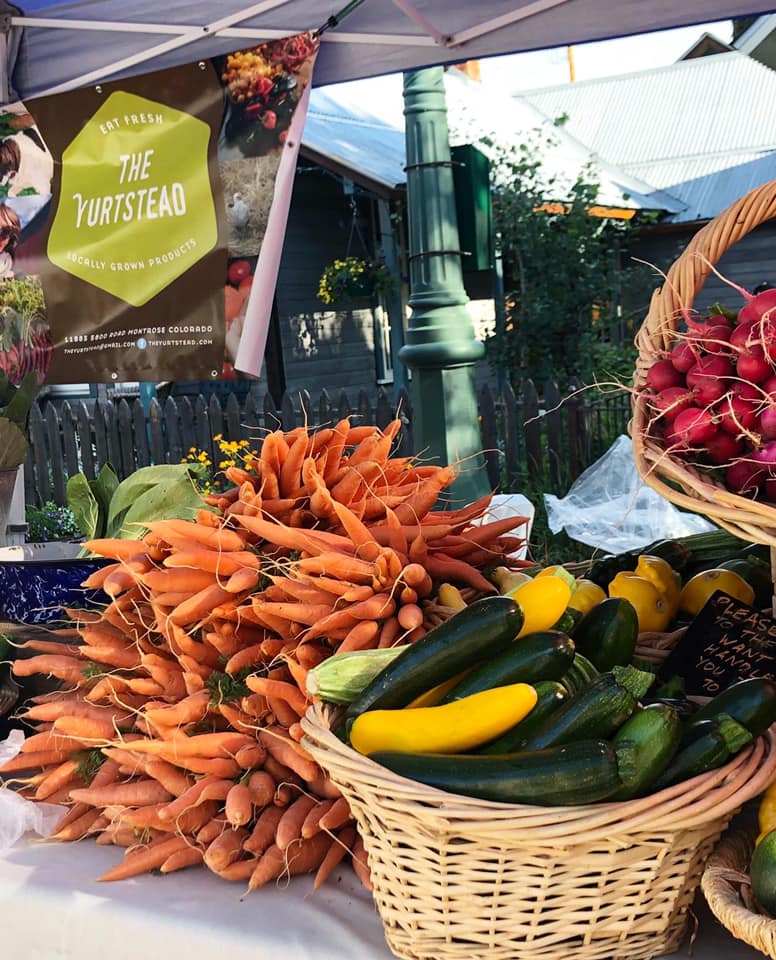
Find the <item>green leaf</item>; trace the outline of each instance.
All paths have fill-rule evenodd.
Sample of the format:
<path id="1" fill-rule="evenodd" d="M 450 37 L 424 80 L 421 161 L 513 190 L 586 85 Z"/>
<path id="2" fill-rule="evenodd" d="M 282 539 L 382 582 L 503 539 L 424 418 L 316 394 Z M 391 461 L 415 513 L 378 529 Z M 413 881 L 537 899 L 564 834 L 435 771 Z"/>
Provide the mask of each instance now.
<path id="1" fill-rule="evenodd" d="M 34 371 L 30 371 L 25 376 L 9 401 L 3 415 L 18 425 L 22 430 L 26 430 L 27 419 L 31 405 L 39 389 L 37 375 Z"/>
<path id="2" fill-rule="evenodd" d="M 80 530 L 87 539 L 93 539 L 104 534 L 104 530 L 99 529 L 99 504 L 84 473 L 80 472 L 68 478 L 66 489 L 68 507 L 71 511 Z"/>
<path id="3" fill-rule="evenodd" d="M 17 467 L 25 461 L 27 453 L 27 441 L 24 433 L 14 422 L 0 416 L 0 469 Z"/>
<path id="4" fill-rule="evenodd" d="M 189 464 L 175 464 L 141 468 L 121 482 L 113 498 L 106 535 L 131 539 L 142 535 L 144 523 L 170 518 L 193 519 L 198 509 L 203 507 L 202 497 L 193 481 Z"/>
<path id="5" fill-rule="evenodd" d="M 99 516 L 97 536 L 105 536 L 112 500 L 119 486 L 118 476 L 110 464 L 106 463 L 102 467 L 96 479 L 88 483 L 97 502 L 99 509 Z"/>

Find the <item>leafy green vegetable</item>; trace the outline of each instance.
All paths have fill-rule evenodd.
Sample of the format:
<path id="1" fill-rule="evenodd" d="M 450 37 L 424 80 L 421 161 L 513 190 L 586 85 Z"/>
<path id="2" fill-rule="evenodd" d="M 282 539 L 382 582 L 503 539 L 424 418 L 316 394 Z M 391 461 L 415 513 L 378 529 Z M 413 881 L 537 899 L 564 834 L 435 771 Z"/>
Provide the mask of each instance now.
<path id="1" fill-rule="evenodd" d="M 74 517 L 79 529 L 88 540 L 102 535 L 99 526 L 99 505 L 89 482 L 84 473 L 79 473 L 70 477 L 67 482 L 66 491 L 68 506 Z"/>
<path id="2" fill-rule="evenodd" d="M 94 749 L 88 751 L 75 754 L 73 758 L 78 760 L 77 772 L 86 786 L 89 786 L 100 768 L 105 761 L 105 757 L 99 749 Z"/>
<path id="3" fill-rule="evenodd" d="M 17 467 L 25 461 L 27 450 L 27 442 L 24 432 L 13 422 L 0 416 L 0 469 Z"/>
<path id="4" fill-rule="evenodd" d="M 102 467 L 97 477 L 93 481 L 89 481 L 89 486 L 96 500 L 99 510 L 98 529 L 104 532 L 107 528 L 107 521 L 110 510 L 111 502 L 119 485 L 119 478 L 111 465 L 107 462 Z"/>
<path id="5" fill-rule="evenodd" d="M 202 497 L 195 484 L 188 464 L 162 466 L 163 473 L 155 479 L 155 483 L 148 485 L 145 477 L 135 482 L 135 473 L 121 483 L 112 503 L 108 523 L 107 537 L 135 538 L 141 534 L 144 523 L 167 518 L 193 519 L 198 509 L 203 507 Z M 129 503 L 127 510 L 117 511 L 114 503 L 124 504 L 128 499 Z M 136 473 L 157 469 L 149 466 Z"/>

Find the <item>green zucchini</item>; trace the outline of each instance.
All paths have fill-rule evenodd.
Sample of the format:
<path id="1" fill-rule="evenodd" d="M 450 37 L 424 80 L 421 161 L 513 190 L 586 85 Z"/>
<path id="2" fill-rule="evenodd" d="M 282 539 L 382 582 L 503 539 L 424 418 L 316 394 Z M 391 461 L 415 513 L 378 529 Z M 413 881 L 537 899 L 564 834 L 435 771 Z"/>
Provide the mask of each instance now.
<path id="1" fill-rule="evenodd" d="M 696 712 L 690 722 L 694 724 L 703 720 L 715 718 L 722 714 L 727 714 L 747 729 L 755 738 L 765 732 L 770 725 L 776 721 L 776 683 L 766 678 L 758 677 L 738 681 L 716 696 Z"/>
<path id="2" fill-rule="evenodd" d="M 646 795 L 657 778 L 667 767 L 677 751 L 682 731 L 682 726 L 678 711 L 667 704 L 655 703 L 636 711 L 619 729 L 615 735 L 613 741 L 622 788 L 610 798 L 616 800 L 625 800 Z"/>
<path id="3" fill-rule="evenodd" d="M 591 662 L 577 651 L 569 668 L 565 674 L 560 678 L 562 683 L 570 695 L 574 695 L 579 692 L 591 683 L 599 676 L 600 672 L 595 668 Z"/>
<path id="4" fill-rule="evenodd" d="M 660 790 L 719 767 L 724 764 L 752 739 L 752 734 L 740 724 L 729 716 L 721 714 L 712 720 L 705 720 L 687 726 L 679 749 L 669 765 L 653 784 L 654 790 Z"/>
<path id="5" fill-rule="evenodd" d="M 563 613 L 556 623 L 552 627 L 553 630 L 571 635 L 583 616 L 581 612 L 577 611 L 572 608 L 568 607 Z"/>
<path id="6" fill-rule="evenodd" d="M 588 659 L 601 672 L 607 671 L 616 665 L 624 666 L 630 663 L 633 657 L 638 633 L 638 618 L 634 605 L 624 598 L 608 598 L 595 606 L 585 615 L 572 634 L 577 651 Z"/>
<path id="7" fill-rule="evenodd" d="M 566 701 L 570 695 L 562 683 L 551 680 L 544 680 L 533 684 L 537 695 L 537 702 L 529 714 L 517 724 L 501 736 L 475 751 L 481 754 L 500 754 L 516 752 L 525 749 L 525 743 L 546 719 Z"/>
<path id="8" fill-rule="evenodd" d="M 346 718 L 354 718 L 366 710 L 402 708 L 418 696 L 481 661 L 495 656 L 512 645 L 522 627 L 523 615 L 517 603 L 509 597 L 499 595 L 486 597 L 471 604 L 431 631 L 420 640 L 412 644 L 378 674 L 347 708 Z"/>
<path id="9" fill-rule="evenodd" d="M 751 556 L 747 558 L 735 558 L 718 563 L 716 568 L 729 570 L 738 574 L 747 583 L 751 586 L 755 593 L 753 606 L 758 609 L 765 607 L 771 603 L 774 587 L 771 577 L 770 565 L 761 561 L 755 557 Z"/>
<path id="10" fill-rule="evenodd" d="M 618 573 L 634 570 L 638 559 L 637 554 L 629 552 L 616 555 L 606 555 L 593 562 L 585 577 L 606 590 L 611 582 Z"/>
<path id="11" fill-rule="evenodd" d="M 582 739 L 609 738 L 633 714 L 640 700 L 654 680 L 654 676 L 630 666 L 624 667 L 614 666 L 612 670 L 601 674 L 595 681 L 568 700 L 547 718 L 526 744 L 526 750 L 540 750 Z"/>
<path id="12" fill-rule="evenodd" d="M 621 787 L 614 750 L 611 744 L 597 740 L 584 740 L 567 745 L 542 750 L 498 755 L 463 754 L 454 755 L 383 752 L 370 754 L 370 758 L 398 774 L 450 793 L 475 797 L 498 802 L 535 804 L 546 806 L 584 804 L 606 799 Z"/>
<path id="13" fill-rule="evenodd" d="M 525 636 L 502 652 L 482 663 L 473 669 L 440 700 L 441 705 L 491 688 L 519 682 L 532 684 L 540 680 L 558 680 L 566 671 L 574 659 L 575 649 L 573 641 L 566 635 L 557 631 L 543 631 Z"/>

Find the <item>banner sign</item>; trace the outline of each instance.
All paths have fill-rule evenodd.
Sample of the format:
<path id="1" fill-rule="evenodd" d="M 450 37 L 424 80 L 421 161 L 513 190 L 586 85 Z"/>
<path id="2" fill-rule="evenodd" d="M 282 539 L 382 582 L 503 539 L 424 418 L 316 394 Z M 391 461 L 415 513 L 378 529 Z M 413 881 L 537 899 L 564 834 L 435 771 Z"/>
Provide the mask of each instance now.
<path id="1" fill-rule="evenodd" d="M 231 379 L 249 304 L 252 322 L 261 327 L 269 317 L 279 254 L 261 257 L 265 234 L 281 244 L 291 195 L 275 189 L 275 180 L 293 173 L 300 144 L 288 131 L 302 123 L 318 41 L 305 33 L 205 61 L 0 108 L 0 366 L 15 383 L 31 368 L 48 383 Z M 264 303 L 251 302 L 256 270 L 273 274 L 259 277 Z"/>

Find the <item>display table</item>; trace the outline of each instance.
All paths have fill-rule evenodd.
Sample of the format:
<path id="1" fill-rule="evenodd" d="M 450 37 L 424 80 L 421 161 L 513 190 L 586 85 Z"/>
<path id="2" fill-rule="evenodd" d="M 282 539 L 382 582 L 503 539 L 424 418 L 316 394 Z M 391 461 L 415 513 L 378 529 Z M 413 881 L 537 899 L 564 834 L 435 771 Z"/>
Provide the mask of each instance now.
<path id="1" fill-rule="evenodd" d="M 288 885 L 268 886 L 243 897 L 245 885 L 224 882 L 198 867 L 167 876 L 149 875 L 117 883 L 99 884 L 94 879 L 119 860 L 122 852 L 86 841 L 71 845 L 29 840 L 0 855 L 0 948 L 3 956 L 19 960 L 196 960 L 207 957 L 240 960 L 390 960 L 394 957 L 386 946 L 380 921 L 369 896 L 347 866 L 334 874 L 323 888 L 313 893 L 311 877 L 294 878 Z M 763 955 L 729 935 L 698 898 L 699 933 L 692 952 L 694 960 L 755 960 Z M 687 960 L 687 944 L 672 957 Z"/>

